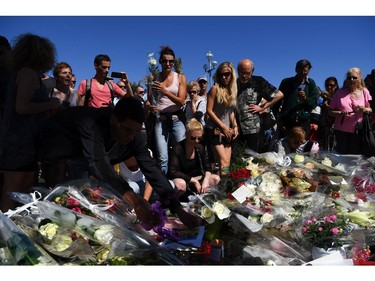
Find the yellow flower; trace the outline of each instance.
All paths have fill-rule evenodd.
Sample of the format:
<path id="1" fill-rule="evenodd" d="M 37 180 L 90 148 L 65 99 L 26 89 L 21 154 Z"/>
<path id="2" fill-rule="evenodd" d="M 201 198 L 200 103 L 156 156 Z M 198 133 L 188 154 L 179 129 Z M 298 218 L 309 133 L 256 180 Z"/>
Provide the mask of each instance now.
<path id="1" fill-rule="evenodd" d="M 42 225 L 39 229 L 40 234 L 50 240 L 52 240 L 56 234 L 59 227 L 57 224 L 53 223 L 48 223 L 44 225 Z"/>
<path id="2" fill-rule="evenodd" d="M 294 154 L 294 159 L 295 163 L 298 163 L 296 164 L 301 163 L 304 161 L 304 156 L 302 155 L 296 154 L 295 156 Z"/>
<path id="3" fill-rule="evenodd" d="M 54 248 L 59 252 L 61 252 L 67 249 L 71 245 L 73 241 L 71 237 L 66 235 L 60 235 L 58 236 L 57 236 L 53 243 Z"/>
<path id="4" fill-rule="evenodd" d="M 213 212 L 208 208 L 209 207 L 203 206 L 201 210 L 201 214 L 204 219 L 211 218 L 209 217 L 213 216 Z"/>

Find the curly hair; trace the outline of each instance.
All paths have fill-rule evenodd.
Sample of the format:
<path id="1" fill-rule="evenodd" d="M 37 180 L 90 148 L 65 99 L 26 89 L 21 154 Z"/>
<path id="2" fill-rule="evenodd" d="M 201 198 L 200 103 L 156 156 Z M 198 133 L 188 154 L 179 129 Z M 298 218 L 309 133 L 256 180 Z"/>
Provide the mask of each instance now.
<path id="1" fill-rule="evenodd" d="M 56 51 L 55 46 L 49 39 L 35 35 L 30 33 L 26 33 L 21 35 L 16 38 L 12 53 L 13 60 L 16 70 L 26 67 L 31 68 L 39 72 L 46 72 L 53 68 L 56 62 Z"/>

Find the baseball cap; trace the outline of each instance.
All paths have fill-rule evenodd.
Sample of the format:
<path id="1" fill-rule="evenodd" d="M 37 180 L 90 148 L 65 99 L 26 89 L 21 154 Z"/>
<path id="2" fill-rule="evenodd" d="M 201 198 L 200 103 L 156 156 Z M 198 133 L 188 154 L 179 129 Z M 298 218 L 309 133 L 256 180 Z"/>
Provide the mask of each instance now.
<path id="1" fill-rule="evenodd" d="M 201 76 L 197 79 L 198 83 L 200 80 L 204 80 L 204 81 L 208 82 L 207 78 L 205 76 Z"/>

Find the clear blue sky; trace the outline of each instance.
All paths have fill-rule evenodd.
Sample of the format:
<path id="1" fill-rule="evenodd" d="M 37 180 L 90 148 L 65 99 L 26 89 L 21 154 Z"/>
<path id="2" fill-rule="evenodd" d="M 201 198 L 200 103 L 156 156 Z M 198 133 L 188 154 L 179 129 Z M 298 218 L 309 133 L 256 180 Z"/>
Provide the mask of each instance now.
<path id="1" fill-rule="evenodd" d="M 207 61 L 205 55 L 210 50 L 217 62 L 230 61 L 236 66 L 239 60 L 250 57 L 255 63 L 255 75 L 261 75 L 278 88 L 282 79 L 294 75 L 295 64 L 299 59 L 306 58 L 312 63 L 311 77 L 324 89 L 324 79 L 332 75 L 337 77 L 341 86 L 345 74 L 348 69 L 355 66 L 361 68 L 365 77 L 375 66 L 375 16 L 370 16 L 0 16 L 0 34 L 12 40 L 21 33 L 30 32 L 49 38 L 56 46 L 59 61 L 66 61 L 71 65 L 78 81 L 94 76 L 93 59 L 99 53 L 108 54 L 112 60 L 111 71 L 126 71 L 131 81 L 138 82 L 147 74 L 147 54 L 154 51 L 157 56 L 161 45 L 168 45 L 174 49 L 177 57 L 181 57 L 184 72 L 189 82 L 204 74 L 203 66 Z"/>

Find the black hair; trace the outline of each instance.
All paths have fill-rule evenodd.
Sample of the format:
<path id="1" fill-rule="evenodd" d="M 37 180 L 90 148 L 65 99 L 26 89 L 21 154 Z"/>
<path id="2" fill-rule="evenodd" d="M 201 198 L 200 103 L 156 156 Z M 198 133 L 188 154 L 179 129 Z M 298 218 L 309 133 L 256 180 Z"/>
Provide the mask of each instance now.
<path id="1" fill-rule="evenodd" d="M 111 60 L 109 56 L 104 54 L 100 54 L 96 56 L 94 60 L 94 64 L 97 65 L 101 65 L 102 61 L 107 61 L 111 62 Z"/>
<path id="2" fill-rule="evenodd" d="M 119 122 L 123 122 L 127 119 L 130 119 L 142 124 L 145 120 L 144 110 L 141 101 L 133 97 L 122 97 L 117 103 L 113 111 L 114 116 L 116 117 Z"/>
<path id="3" fill-rule="evenodd" d="M 309 66 L 309 69 L 313 68 L 312 67 L 311 63 L 306 59 L 303 59 L 299 60 L 296 64 L 295 71 L 297 72 L 298 69 L 301 69 L 307 67 L 305 66 Z"/>
<path id="4" fill-rule="evenodd" d="M 175 60 L 175 54 L 173 50 L 174 49 L 172 49 L 168 46 L 161 46 L 160 56 L 159 59 L 159 63 L 161 63 L 161 58 L 162 60 L 163 55 L 172 55 Z"/>
<path id="5" fill-rule="evenodd" d="M 7 38 L 3 36 L 0 36 L 0 46 L 4 46 L 6 49 L 6 50 L 10 51 L 11 49 L 10 43 L 9 42 Z"/>
<path id="6" fill-rule="evenodd" d="M 328 77 L 325 81 L 325 85 L 326 87 L 329 81 L 333 81 L 336 85 L 338 88 L 338 81 L 336 77 L 332 76 Z"/>

